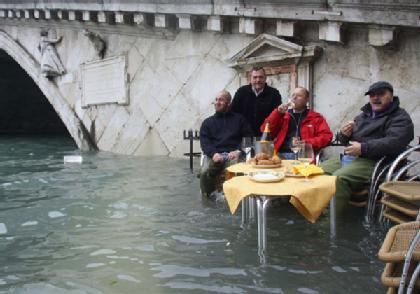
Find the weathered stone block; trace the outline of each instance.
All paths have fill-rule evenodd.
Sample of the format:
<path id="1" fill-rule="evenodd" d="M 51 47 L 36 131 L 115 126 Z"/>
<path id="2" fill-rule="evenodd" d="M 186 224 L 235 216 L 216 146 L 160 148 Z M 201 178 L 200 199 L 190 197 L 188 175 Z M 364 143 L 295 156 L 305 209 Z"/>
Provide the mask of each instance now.
<path id="1" fill-rule="evenodd" d="M 134 23 L 134 16 L 132 13 L 120 12 L 115 12 L 115 22 L 117 23 L 126 24 L 130 24 Z"/>
<path id="2" fill-rule="evenodd" d="M 34 10 L 33 13 L 35 19 L 43 19 L 45 15 L 45 12 L 40 10 Z"/>
<path id="3" fill-rule="evenodd" d="M 44 10 L 44 16 L 46 20 L 52 19 L 51 18 L 51 14 L 49 10 Z"/>
<path id="4" fill-rule="evenodd" d="M 89 21 L 91 20 L 90 15 L 90 11 L 83 11 L 82 17 L 83 21 Z"/>
<path id="5" fill-rule="evenodd" d="M 166 15 L 162 14 L 156 14 L 155 17 L 155 23 L 154 21 L 155 26 L 161 28 L 165 28 L 167 25 L 167 20 Z"/>
<path id="6" fill-rule="evenodd" d="M 24 10 L 23 12 L 24 14 L 24 18 L 28 19 L 33 17 L 33 11 L 29 10 Z"/>
<path id="7" fill-rule="evenodd" d="M 259 34 L 261 33 L 263 28 L 263 24 L 261 20 L 257 19 L 244 18 L 240 18 L 239 21 L 239 33 L 252 34 Z"/>
<path id="8" fill-rule="evenodd" d="M 320 40 L 324 40 L 332 42 L 342 42 L 341 29 L 342 23 L 340 22 L 334 22 L 328 21 L 330 22 L 324 22 L 319 24 L 319 38 Z"/>
<path id="9" fill-rule="evenodd" d="M 223 22 L 221 17 L 219 16 L 209 16 L 207 20 L 207 30 L 212 31 L 222 32 L 223 30 Z"/>
<path id="10" fill-rule="evenodd" d="M 81 21 L 82 19 L 82 15 L 80 11 L 72 11 L 72 10 L 68 12 L 68 19 L 71 21 Z"/>
<path id="11" fill-rule="evenodd" d="M 133 19 L 134 23 L 139 24 L 137 25 L 141 25 L 146 24 L 146 20 L 143 14 L 139 13 L 135 13 L 137 14 L 134 14 Z"/>
<path id="12" fill-rule="evenodd" d="M 178 27 L 181 29 L 191 29 L 192 27 L 192 20 L 190 15 L 186 15 L 182 14 L 183 15 L 177 15 L 178 19 Z"/>
<path id="13" fill-rule="evenodd" d="M 288 21 L 278 20 L 276 24 L 277 24 L 276 35 L 281 36 L 293 37 L 295 34 L 295 26 L 296 22 L 290 21 Z"/>
<path id="14" fill-rule="evenodd" d="M 393 41 L 394 35 L 394 27 L 370 27 L 368 32 L 368 36 L 369 44 L 372 46 L 377 46 L 379 47 L 384 46 L 388 44 Z"/>
<path id="15" fill-rule="evenodd" d="M 65 13 L 61 10 L 58 10 L 57 13 L 57 18 L 60 19 L 65 19 L 64 14 Z M 25 16 L 26 18 L 26 15 Z"/>

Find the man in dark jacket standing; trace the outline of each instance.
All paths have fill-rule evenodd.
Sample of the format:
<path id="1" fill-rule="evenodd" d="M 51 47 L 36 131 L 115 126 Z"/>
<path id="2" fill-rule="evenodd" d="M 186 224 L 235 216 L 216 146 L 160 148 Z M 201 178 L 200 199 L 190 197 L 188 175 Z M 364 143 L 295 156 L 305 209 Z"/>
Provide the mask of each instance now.
<path id="1" fill-rule="evenodd" d="M 231 100 L 231 94 L 227 91 L 223 90 L 217 94 L 214 104 L 215 110 L 215 114 L 205 119 L 202 124 L 200 130 L 200 142 L 201 148 L 205 156 L 209 158 L 208 168 L 201 171 L 200 178 L 200 185 L 203 196 L 209 197 L 212 192 L 216 190 L 216 184 L 217 180 L 223 172 L 226 166 L 238 159 L 240 152 L 242 137 L 247 137 L 252 136 L 252 131 L 242 115 L 229 111 Z"/>
<path id="2" fill-rule="evenodd" d="M 359 189 L 367 184 L 372 173 L 377 160 L 384 156 L 395 157 L 400 153 L 404 151 L 407 146 L 414 137 L 414 128 L 413 123 L 408 113 L 403 109 L 399 107 L 399 98 L 393 95 L 393 88 L 391 84 L 384 81 L 380 81 L 371 85 L 365 95 L 369 95 L 369 102 L 361 108 L 362 112 L 352 121 L 343 126 L 340 130 L 338 138 L 343 144 L 347 145 L 344 150 L 344 157 L 348 163 L 342 166 L 339 159 L 332 159 L 328 160 L 321 165 L 326 173 L 337 176 L 336 187 L 336 192 L 337 200 L 343 201 L 349 199 L 353 191 Z"/>
<path id="3" fill-rule="evenodd" d="M 254 132 L 254 136 L 261 136 L 260 127 L 266 117 L 281 104 L 281 96 L 278 90 L 266 84 L 266 75 L 264 70 L 262 67 L 252 68 L 250 79 L 251 84 L 240 87 L 235 94 L 231 107 L 231 111 L 242 114 L 246 119 Z"/>

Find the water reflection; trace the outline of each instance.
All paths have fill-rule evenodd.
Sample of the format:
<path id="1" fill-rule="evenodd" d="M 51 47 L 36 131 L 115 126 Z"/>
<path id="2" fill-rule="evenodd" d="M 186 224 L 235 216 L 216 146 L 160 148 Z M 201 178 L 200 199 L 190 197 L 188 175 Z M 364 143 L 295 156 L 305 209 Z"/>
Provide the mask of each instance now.
<path id="1" fill-rule="evenodd" d="M 361 212 L 354 209 L 338 220 L 337 242 L 330 243 L 328 217 L 323 217 L 314 225 L 307 223 L 290 205 L 278 204 L 270 208 L 268 214 L 268 264 L 261 265 L 258 258 L 256 224 L 252 224 L 246 231 L 240 228 L 240 213 L 232 216 L 224 204 L 203 201 L 198 191 L 198 180 L 189 172 L 187 160 L 159 157 L 151 158 L 124 156 L 107 153 L 83 153 L 83 164 L 63 164 L 63 155 L 79 154 L 70 140 L 49 138 L 0 138 L 0 293 L 249 293 L 339 293 L 360 292 L 383 293 L 384 289 L 380 284 L 379 277 L 383 267 L 376 256 L 382 234 L 372 228 L 362 227 Z"/>

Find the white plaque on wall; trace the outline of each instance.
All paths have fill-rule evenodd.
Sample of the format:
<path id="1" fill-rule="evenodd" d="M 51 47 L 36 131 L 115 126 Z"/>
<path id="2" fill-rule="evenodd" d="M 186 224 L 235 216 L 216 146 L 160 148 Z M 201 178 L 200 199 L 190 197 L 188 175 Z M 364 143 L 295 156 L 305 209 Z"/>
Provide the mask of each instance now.
<path id="1" fill-rule="evenodd" d="M 121 55 L 105 59 L 85 63 L 81 65 L 82 85 L 82 106 L 85 107 L 92 105 L 111 103 L 115 103 L 125 105 L 129 104 L 128 94 L 127 71 L 126 59 L 125 55 Z"/>

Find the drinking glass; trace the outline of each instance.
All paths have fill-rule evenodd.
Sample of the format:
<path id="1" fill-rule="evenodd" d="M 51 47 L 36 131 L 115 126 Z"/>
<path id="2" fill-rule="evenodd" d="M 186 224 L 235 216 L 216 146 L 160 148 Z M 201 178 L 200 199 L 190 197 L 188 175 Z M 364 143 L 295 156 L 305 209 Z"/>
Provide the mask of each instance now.
<path id="1" fill-rule="evenodd" d="M 295 155 L 295 160 L 298 160 L 298 152 L 300 151 L 301 147 L 300 138 L 298 137 L 292 137 L 292 143 L 291 148 L 290 148 Z"/>
<path id="2" fill-rule="evenodd" d="M 301 150 L 298 153 L 298 160 L 304 164 L 305 166 L 305 170 L 314 160 L 314 152 L 311 144 L 305 143 L 306 144 L 302 144 Z M 308 176 L 309 175 L 305 175 L 305 181 L 309 183 Z"/>
<path id="3" fill-rule="evenodd" d="M 242 140 L 241 144 L 241 148 L 245 155 L 245 157 L 246 163 L 251 157 L 251 155 L 252 149 L 254 145 L 254 138 L 252 137 L 243 137 Z"/>

